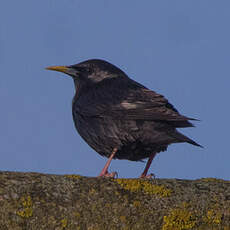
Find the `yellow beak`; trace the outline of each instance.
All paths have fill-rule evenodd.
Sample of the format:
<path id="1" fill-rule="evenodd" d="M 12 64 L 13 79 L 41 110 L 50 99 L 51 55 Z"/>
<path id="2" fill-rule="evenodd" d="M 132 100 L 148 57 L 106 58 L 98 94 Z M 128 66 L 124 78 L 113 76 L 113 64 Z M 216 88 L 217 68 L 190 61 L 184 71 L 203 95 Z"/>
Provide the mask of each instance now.
<path id="1" fill-rule="evenodd" d="M 49 66 L 51 67 L 46 67 L 47 70 L 51 70 L 65 73 L 68 73 L 69 68 L 65 66 Z"/>

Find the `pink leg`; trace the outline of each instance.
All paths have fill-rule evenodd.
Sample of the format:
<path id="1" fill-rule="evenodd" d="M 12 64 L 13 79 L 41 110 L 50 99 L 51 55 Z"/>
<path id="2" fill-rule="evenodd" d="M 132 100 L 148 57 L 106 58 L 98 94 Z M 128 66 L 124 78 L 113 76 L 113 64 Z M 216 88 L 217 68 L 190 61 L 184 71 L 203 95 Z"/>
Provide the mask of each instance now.
<path id="1" fill-rule="evenodd" d="M 152 176 L 152 174 L 148 175 L 147 174 L 150 166 L 154 157 L 155 157 L 156 153 L 152 153 L 148 160 L 148 161 L 144 170 L 140 177 L 141 178 L 151 178 Z"/>
<path id="2" fill-rule="evenodd" d="M 117 151 L 117 148 L 114 148 L 113 151 L 104 167 L 99 175 L 99 177 L 110 177 L 114 178 L 117 174 L 116 172 L 109 173 L 108 170 L 110 164 Z"/>

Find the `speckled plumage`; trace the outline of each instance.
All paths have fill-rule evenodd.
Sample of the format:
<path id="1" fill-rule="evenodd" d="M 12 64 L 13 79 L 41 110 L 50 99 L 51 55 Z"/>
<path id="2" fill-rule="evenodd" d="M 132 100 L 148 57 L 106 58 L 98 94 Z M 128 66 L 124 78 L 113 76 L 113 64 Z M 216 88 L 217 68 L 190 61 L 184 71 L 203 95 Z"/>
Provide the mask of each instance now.
<path id="1" fill-rule="evenodd" d="M 70 66 L 78 72 L 77 78 L 73 76 L 76 89 L 76 94 L 73 100 L 72 109 L 74 122 L 77 130 L 83 139 L 97 152 L 103 156 L 109 157 L 114 148 L 118 149 L 114 157 L 118 159 L 126 159 L 136 161 L 149 157 L 154 152 L 166 151 L 168 145 L 173 143 L 186 142 L 198 146 L 200 145 L 177 131 L 176 128 L 181 128 L 194 126 L 188 121 L 193 119 L 180 115 L 176 109 L 162 96 L 148 89 L 142 85 L 129 78 L 123 71 L 111 64 L 102 60 L 94 59 Z"/>

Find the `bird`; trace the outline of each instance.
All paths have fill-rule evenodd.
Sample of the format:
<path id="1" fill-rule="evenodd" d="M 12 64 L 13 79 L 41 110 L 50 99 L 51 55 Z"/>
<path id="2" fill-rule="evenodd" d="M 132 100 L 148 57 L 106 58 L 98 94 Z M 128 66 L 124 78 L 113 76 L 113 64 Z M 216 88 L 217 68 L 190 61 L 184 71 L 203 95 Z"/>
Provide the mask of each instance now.
<path id="1" fill-rule="evenodd" d="M 101 155 L 108 158 L 107 162 L 98 177 L 115 177 L 117 173 L 108 171 L 112 159 L 124 159 L 132 161 L 142 161 L 148 158 L 145 168 L 139 178 L 151 178 L 153 174 L 147 174 L 153 159 L 160 152 L 166 151 L 169 145 L 175 143 L 188 143 L 202 148 L 202 146 L 178 131 L 177 128 L 193 127 L 194 125 L 190 122 L 198 120 L 180 114 L 176 108 L 162 95 L 151 90 L 130 78 L 126 73 L 116 66 L 104 60 L 98 59 L 90 59 L 79 63 L 65 66 L 50 66 L 45 69 L 49 70 L 62 72 L 72 77 L 75 87 L 75 94 L 72 101 L 72 114 L 75 127 L 79 134 L 91 148 Z"/>

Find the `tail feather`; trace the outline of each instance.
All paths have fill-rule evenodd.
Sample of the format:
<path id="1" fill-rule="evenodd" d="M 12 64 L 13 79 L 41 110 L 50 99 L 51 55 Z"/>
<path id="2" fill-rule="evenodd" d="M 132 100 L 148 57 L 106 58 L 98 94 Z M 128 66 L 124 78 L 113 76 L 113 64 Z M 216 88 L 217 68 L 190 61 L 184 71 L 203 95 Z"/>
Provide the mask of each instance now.
<path id="1" fill-rule="evenodd" d="M 186 142 L 195 146 L 197 146 L 203 148 L 205 148 L 199 144 L 186 136 L 181 133 L 177 131 L 176 130 L 174 138 L 175 137 L 178 141 L 179 142 Z"/>
<path id="2" fill-rule="evenodd" d="M 176 128 L 183 128 L 190 127 L 194 127 L 196 126 L 187 120 L 182 120 L 180 121 L 167 121 L 169 124 Z"/>
<path id="3" fill-rule="evenodd" d="M 203 148 L 204 148 L 204 147 L 191 139 L 188 138 L 188 140 L 186 142 L 193 145 Z"/>

